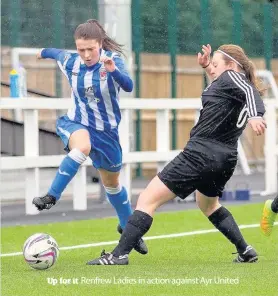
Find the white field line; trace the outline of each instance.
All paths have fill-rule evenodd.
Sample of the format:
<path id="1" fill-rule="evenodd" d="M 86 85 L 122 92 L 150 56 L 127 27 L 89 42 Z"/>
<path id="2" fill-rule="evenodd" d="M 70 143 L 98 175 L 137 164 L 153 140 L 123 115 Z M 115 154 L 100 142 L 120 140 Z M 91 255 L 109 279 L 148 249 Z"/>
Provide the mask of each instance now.
<path id="1" fill-rule="evenodd" d="M 187 232 L 177 233 L 165 235 L 152 236 L 144 237 L 144 241 L 151 240 L 160 239 L 164 239 L 180 237 L 198 235 L 218 232 L 218 230 L 216 229 L 210 229 L 206 230 L 192 231 Z M 94 247 L 103 246 L 114 245 L 118 243 L 118 241 L 107 241 L 109 242 L 104 242 L 94 243 L 79 245 L 64 247 L 60 247 L 59 250 L 70 250 L 77 249 Z M 22 255 L 22 252 L 14 252 L 16 253 L 12 253 L 0 254 L 0 257 L 10 257 Z M 251 224 L 247 225 L 240 225 L 239 228 L 241 229 L 252 228 L 256 228 L 260 226 L 260 224 Z M 278 225 L 278 222 L 275 222 L 274 225 Z"/>

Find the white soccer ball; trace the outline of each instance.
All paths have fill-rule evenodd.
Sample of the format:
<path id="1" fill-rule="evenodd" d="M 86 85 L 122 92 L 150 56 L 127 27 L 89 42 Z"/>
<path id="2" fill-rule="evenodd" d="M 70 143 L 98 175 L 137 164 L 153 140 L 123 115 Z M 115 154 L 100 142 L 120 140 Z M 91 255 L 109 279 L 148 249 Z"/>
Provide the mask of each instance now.
<path id="1" fill-rule="evenodd" d="M 54 265 L 58 258 L 59 254 L 59 250 L 58 245 L 54 238 L 47 234 L 41 233 L 36 233 L 28 238 L 25 242 L 23 248 L 23 255 L 25 260 L 30 267 L 41 270 L 47 269 Z"/>

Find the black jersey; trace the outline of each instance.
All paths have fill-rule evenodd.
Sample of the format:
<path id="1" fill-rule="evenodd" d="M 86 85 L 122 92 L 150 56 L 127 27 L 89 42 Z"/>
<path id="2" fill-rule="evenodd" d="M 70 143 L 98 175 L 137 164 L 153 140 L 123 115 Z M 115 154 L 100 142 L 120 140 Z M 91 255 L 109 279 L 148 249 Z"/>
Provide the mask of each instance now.
<path id="1" fill-rule="evenodd" d="M 191 139 L 197 137 L 207 138 L 213 140 L 236 147 L 239 136 L 241 135 L 246 125 L 248 117 L 253 117 L 264 116 L 265 110 L 263 102 L 258 91 L 243 74 L 230 70 L 224 72 L 205 89 L 202 94 L 202 108 L 200 111 L 200 116 L 198 121 L 191 131 L 190 136 Z"/>

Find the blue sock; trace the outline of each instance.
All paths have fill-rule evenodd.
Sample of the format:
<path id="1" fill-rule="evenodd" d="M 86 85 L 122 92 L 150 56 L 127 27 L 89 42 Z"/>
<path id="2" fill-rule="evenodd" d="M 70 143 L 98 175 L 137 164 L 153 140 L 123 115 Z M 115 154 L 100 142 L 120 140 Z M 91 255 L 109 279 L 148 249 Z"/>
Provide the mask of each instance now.
<path id="1" fill-rule="evenodd" d="M 77 172 L 81 164 L 86 160 L 86 156 L 82 152 L 77 149 L 72 149 L 64 159 L 61 164 L 58 170 L 50 188 L 48 192 L 48 194 L 56 198 L 56 200 L 60 199 L 62 193 L 66 187 L 75 175 Z"/>
<path id="2" fill-rule="evenodd" d="M 116 188 L 105 187 L 106 194 L 111 204 L 112 204 L 116 211 L 118 216 L 121 228 L 124 229 L 127 223 L 129 217 L 132 213 L 131 205 L 130 204 L 125 187 L 121 187 L 120 185 Z"/>

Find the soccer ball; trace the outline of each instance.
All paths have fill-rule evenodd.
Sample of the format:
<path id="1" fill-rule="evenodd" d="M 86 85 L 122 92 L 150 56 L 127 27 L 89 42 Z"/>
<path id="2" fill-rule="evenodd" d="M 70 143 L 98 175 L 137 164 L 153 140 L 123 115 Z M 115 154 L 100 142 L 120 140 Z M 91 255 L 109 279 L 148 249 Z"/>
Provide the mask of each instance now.
<path id="1" fill-rule="evenodd" d="M 25 242 L 23 248 L 23 255 L 25 260 L 30 267 L 41 270 L 47 269 L 54 265 L 58 258 L 59 254 L 59 250 L 58 245 L 54 238 L 47 234 L 41 233 L 36 233 L 28 238 Z"/>

